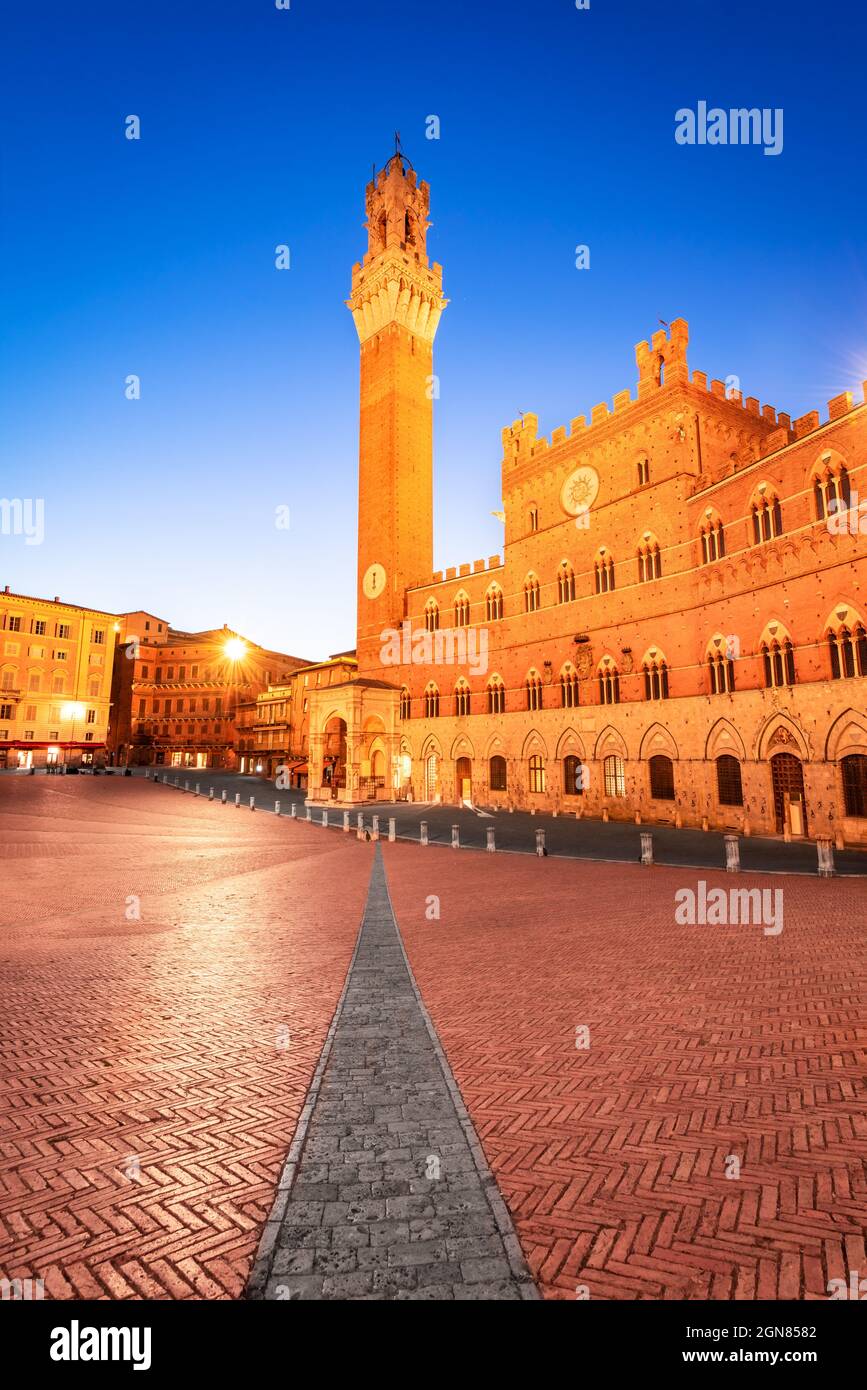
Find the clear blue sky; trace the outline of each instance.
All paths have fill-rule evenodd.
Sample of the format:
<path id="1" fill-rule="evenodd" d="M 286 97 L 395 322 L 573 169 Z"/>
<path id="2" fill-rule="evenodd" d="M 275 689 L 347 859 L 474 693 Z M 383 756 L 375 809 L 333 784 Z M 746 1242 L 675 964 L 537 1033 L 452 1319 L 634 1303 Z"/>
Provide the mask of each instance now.
<path id="1" fill-rule="evenodd" d="M 363 244 L 363 184 L 391 151 L 394 129 L 432 192 L 431 257 L 442 262 L 448 305 L 436 344 L 436 565 L 456 564 L 500 550 L 499 430 L 521 411 L 536 410 L 545 433 L 636 381 L 633 345 L 679 314 L 691 322 L 690 364 L 715 376 L 739 375 L 745 392 L 798 415 L 867 377 L 867 197 L 865 193 L 864 8 L 853 4 L 592 0 L 589 12 L 566 0 L 405 4 L 392 0 L 293 0 L 287 12 L 264 0 L 165 0 L 77 5 L 52 0 L 7 12 L 2 79 L 2 300 L 0 496 L 46 499 L 46 539 L 40 547 L 0 536 L 0 585 L 115 610 L 145 607 L 190 630 L 227 623 L 257 641 L 312 658 L 354 643 L 358 340 L 344 302 Z M 674 141 L 674 111 L 698 104 L 784 108 L 784 151 L 776 159 L 753 147 L 680 147 Z M 274 270 L 276 244 L 290 244 L 292 270 Z M 141 141 L 123 138 L 127 114 L 141 117 Z M 591 270 L 574 268 L 576 244 L 591 246 Z M 125 400 L 124 379 L 139 374 L 142 400 Z M 425 118 L 440 117 L 440 141 L 425 139 Z M 290 507 L 291 529 L 274 528 L 277 506 Z"/>

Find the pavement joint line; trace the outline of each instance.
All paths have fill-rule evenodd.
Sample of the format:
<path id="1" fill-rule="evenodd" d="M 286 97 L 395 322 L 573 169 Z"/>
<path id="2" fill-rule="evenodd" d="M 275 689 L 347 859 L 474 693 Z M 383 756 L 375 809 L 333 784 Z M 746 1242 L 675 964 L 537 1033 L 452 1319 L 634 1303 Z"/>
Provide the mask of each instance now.
<path id="1" fill-rule="evenodd" d="M 381 847 L 375 846 L 362 922 L 342 991 L 298 1122 L 243 1297 L 249 1300 L 294 1297 L 321 1299 L 364 1297 L 378 1287 L 390 1298 L 437 1289 L 454 1285 L 472 1298 L 505 1286 L 518 1302 L 542 1298 L 526 1264 L 515 1230 L 411 970 L 391 900 Z M 447 1206 L 435 1217 L 435 1195 L 395 1175 L 398 1194 L 375 1189 L 382 1179 L 356 1176 L 346 1186 L 370 1184 L 367 1197 L 334 1192 L 341 1179 L 311 1174 L 321 1166 L 319 1145 L 333 1142 L 335 1124 L 343 1145 L 370 1152 L 370 1166 L 376 1165 L 377 1139 L 387 1139 L 386 1147 L 408 1150 L 402 1162 L 417 1163 L 416 1147 L 436 1143 L 435 1130 L 450 1127 L 462 1146 L 463 1167 L 455 1157 L 454 1176 L 439 1190 Z M 461 1242 L 473 1212 L 486 1212 L 488 1249 L 478 1256 L 443 1253 L 449 1238 Z M 398 1115 L 374 1115 L 382 1100 L 363 1102 L 363 1113 L 358 1113 L 358 1100 L 369 1085 L 405 1091 Z M 431 1218 L 443 1228 L 437 1235 L 409 1235 L 406 1222 Z M 341 1285 L 341 1260 L 359 1266 Z M 409 1121 L 420 1130 L 418 1138 L 405 1138 Z M 397 1082 L 392 1074 L 397 1056 L 404 1081 Z M 283 1271 L 278 1263 L 289 1249 L 290 1270 Z M 303 1268 L 293 1286 L 292 1260 Z M 430 1277 L 415 1283 L 422 1266 Z M 355 1248 L 372 1257 L 356 1261 Z M 374 1070 L 372 1081 L 357 1074 Z M 323 1183 L 321 1201 L 315 1193 L 319 1182 Z M 412 1205 L 429 1208 L 413 1214 Z M 299 1230 L 315 1238 L 301 1240 Z"/>
<path id="2" fill-rule="evenodd" d="M 392 902 L 385 867 L 383 862 L 383 877 L 387 902 L 394 921 L 399 945 L 412 989 L 473 1158 L 474 1163 L 503 1241 L 510 1267 L 520 1289 L 522 1300 L 531 1301 L 541 1297 L 524 1258 L 515 1228 L 483 1149 L 427 1008 L 424 1003 L 408 958 Z M 377 854 L 381 859 L 381 851 L 378 847 Z"/>
<path id="3" fill-rule="evenodd" d="M 278 1182 L 274 1201 L 264 1225 L 258 1248 L 251 1267 L 243 1297 L 247 1299 L 265 1287 L 271 1270 L 276 1242 L 300 1165 L 300 1160 L 348 991 L 354 965 L 360 949 L 367 903 L 365 899 L 355 943 L 340 995 L 296 1125 L 293 1137 Z"/>

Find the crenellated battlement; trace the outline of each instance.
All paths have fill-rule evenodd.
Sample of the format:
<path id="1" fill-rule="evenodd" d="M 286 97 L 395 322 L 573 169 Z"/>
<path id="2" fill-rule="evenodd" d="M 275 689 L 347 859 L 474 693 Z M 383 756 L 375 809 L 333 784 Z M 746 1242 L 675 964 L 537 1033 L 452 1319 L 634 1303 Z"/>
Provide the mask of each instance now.
<path id="1" fill-rule="evenodd" d="M 470 577 L 477 574 L 503 568 L 503 560 L 499 554 L 494 554 L 486 559 L 482 558 L 440 571 L 434 572 L 431 576 L 418 580 L 407 586 L 407 592 L 428 589 L 434 585 L 451 582 L 464 577 Z"/>
<path id="2" fill-rule="evenodd" d="M 674 384 L 698 389 L 753 418 L 758 427 L 766 426 L 768 432 L 758 440 L 761 457 L 821 427 L 819 411 L 810 411 L 793 422 L 787 412 L 778 412 L 774 406 L 760 403 L 757 397 L 744 397 L 742 391 L 719 379 L 708 380 L 707 373 L 696 370 L 690 375 L 687 362 L 688 324 L 684 319 L 675 319 L 668 327 L 653 334 L 651 340 L 637 344 L 635 350 L 639 378 L 636 395 L 628 388 L 614 394 L 611 407 L 606 401 L 592 407 L 589 423 L 585 415 L 576 416 L 566 425 L 555 428 L 549 437 L 538 434 L 538 415 L 530 411 L 501 431 L 504 463 L 521 464 L 582 436 L 581 445 L 585 446 L 591 434 L 646 401 L 654 392 Z M 828 424 L 854 409 L 852 393 L 847 390 L 828 402 Z M 867 385 L 863 384 L 864 398 L 867 402 Z"/>

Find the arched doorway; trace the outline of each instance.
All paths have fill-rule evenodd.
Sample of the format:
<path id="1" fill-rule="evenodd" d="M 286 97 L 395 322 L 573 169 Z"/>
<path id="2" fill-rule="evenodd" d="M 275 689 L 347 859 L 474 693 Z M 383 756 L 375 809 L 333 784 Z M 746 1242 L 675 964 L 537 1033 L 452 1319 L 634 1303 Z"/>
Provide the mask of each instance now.
<path id="1" fill-rule="evenodd" d="M 337 798 L 339 788 L 346 786 L 346 721 L 335 715 L 327 723 L 324 730 L 323 767 L 323 787 L 330 787 L 332 797 Z"/>
<path id="2" fill-rule="evenodd" d="M 472 792 L 472 783 L 471 779 L 472 769 L 472 763 L 469 757 L 463 756 L 456 759 L 456 786 L 459 798 L 463 800 L 471 800 Z"/>
<path id="3" fill-rule="evenodd" d="M 807 818 L 804 789 L 803 766 L 800 759 L 791 753 L 781 752 L 771 756 L 772 782 L 777 833 L 783 833 L 787 826 L 794 834 L 806 834 Z"/>
<path id="4" fill-rule="evenodd" d="M 371 758 L 371 774 L 373 781 L 374 787 L 377 791 L 384 789 L 385 777 L 385 756 L 382 749 L 378 748 L 373 750 Z"/>
<path id="5" fill-rule="evenodd" d="M 434 801 L 438 793 L 439 774 L 438 769 L 438 757 L 436 753 L 430 753 L 425 762 L 425 799 L 429 802 Z"/>

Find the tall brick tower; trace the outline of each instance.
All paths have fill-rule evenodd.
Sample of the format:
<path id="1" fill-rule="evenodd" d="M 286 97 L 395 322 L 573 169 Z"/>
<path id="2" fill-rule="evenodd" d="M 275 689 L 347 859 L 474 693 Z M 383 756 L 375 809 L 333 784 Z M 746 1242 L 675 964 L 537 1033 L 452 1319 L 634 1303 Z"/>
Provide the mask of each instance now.
<path id="1" fill-rule="evenodd" d="M 431 575 L 433 563 L 432 405 L 435 393 L 432 360 L 433 341 L 446 300 L 442 294 L 442 267 L 430 264 L 426 252 L 430 187 L 418 179 L 408 159 L 398 150 L 366 187 L 368 248 L 361 265 L 353 265 L 350 307 L 360 339 L 360 412 L 357 639 L 359 674 L 388 679 L 379 662 L 380 634 L 385 627 L 399 627 L 404 615 L 404 590 L 408 584 Z"/>

